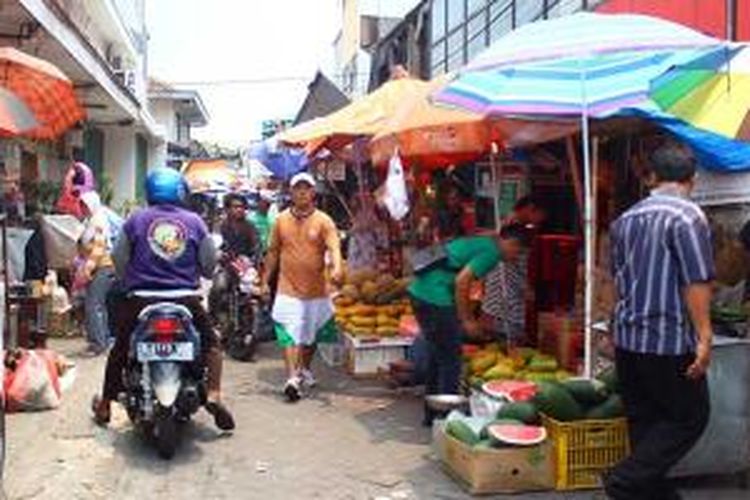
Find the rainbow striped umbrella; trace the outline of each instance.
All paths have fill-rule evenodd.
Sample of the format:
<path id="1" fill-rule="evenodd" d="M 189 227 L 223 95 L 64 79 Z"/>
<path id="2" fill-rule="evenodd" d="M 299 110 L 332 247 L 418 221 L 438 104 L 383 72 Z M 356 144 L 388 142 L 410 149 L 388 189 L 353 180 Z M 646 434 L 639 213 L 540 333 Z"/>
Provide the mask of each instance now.
<path id="1" fill-rule="evenodd" d="M 435 95 L 436 101 L 487 115 L 538 115 L 607 117 L 624 108 L 637 106 L 648 101 L 653 80 L 674 66 L 685 64 L 704 54 L 706 50 L 721 47 L 720 41 L 675 23 L 647 16 L 580 13 L 570 16 L 529 24 L 503 37 L 481 54 L 460 72 L 459 76 Z"/>
<path id="2" fill-rule="evenodd" d="M 654 81 L 652 87 L 651 98 L 663 110 L 681 119 L 694 127 L 712 132 L 734 139 L 750 141 L 750 46 L 745 45 L 714 52 L 687 64 L 675 67 Z"/>

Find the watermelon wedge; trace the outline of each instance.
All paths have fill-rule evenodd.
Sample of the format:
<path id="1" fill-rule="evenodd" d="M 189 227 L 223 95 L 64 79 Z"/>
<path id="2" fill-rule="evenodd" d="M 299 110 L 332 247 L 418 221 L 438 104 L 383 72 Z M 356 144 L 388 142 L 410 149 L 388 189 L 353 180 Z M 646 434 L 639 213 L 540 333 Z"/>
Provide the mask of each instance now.
<path id="1" fill-rule="evenodd" d="M 526 381 L 508 380 L 494 380 L 485 383 L 482 388 L 485 393 L 496 398 L 504 398 L 513 402 L 528 401 L 532 399 L 537 394 L 537 387 L 535 383 Z"/>
<path id="2" fill-rule="evenodd" d="M 513 424 L 496 423 L 490 425 L 486 428 L 486 432 L 492 440 L 500 444 L 506 445 L 525 446 L 531 446 L 539 444 L 545 441 L 547 437 L 547 430 L 543 427 Z"/>

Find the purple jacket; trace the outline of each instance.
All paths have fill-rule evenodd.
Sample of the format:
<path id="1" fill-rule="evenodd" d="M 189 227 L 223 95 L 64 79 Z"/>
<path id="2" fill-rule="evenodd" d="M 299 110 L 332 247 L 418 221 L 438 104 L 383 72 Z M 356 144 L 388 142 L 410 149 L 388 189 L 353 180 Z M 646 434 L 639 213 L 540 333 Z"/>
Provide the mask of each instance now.
<path id="1" fill-rule="evenodd" d="M 155 205 L 139 211 L 131 216 L 125 223 L 113 256 L 119 274 L 124 277 L 125 285 L 128 291 L 143 290 L 194 290 L 200 287 L 200 276 L 211 277 L 216 262 L 215 247 L 204 222 L 197 214 L 176 206 L 168 205 Z"/>

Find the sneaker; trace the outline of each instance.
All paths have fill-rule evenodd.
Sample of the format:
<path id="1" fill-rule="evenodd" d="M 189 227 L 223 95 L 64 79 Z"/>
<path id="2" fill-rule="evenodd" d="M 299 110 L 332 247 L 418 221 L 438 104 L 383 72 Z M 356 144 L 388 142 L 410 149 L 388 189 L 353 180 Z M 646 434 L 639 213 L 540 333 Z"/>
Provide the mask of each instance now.
<path id="1" fill-rule="evenodd" d="M 300 378 L 303 385 L 309 388 L 314 388 L 317 384 L 317 380 L 316 380 L 312 371 L 308 369 L 303 369 L 300 373 Z"/>
<path id="2" fill-rule="evenodd" d="M 287 398 L 289 402 L 297 402 L 301 398 L 300 381 L 299 377 L 291 377 L 286 383 L 284 387 L 283 391 Z"/>

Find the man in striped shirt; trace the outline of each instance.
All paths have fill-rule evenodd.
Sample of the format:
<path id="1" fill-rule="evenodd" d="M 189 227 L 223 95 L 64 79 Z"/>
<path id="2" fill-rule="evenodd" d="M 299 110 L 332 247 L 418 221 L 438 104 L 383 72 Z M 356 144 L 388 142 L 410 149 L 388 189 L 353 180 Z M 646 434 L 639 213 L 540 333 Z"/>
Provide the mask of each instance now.
<path id="1" fill-rule="evenodd" d="M 671 143 L 659 147 L 651 156 L 652 173 L 656 186 L 649 197 L 635 205 L 614 222 L 611 229 L 613 271 L 618 295 L 615 317 L 616 367 L 629 425 L 632 454 L 612 470 L 605 480 L 605 489 L 610 497 L 616 499 L 676 499 L 681 497 L 666 480 L 667 473 L 692 447 L 704 431 L 710 413 L 706 373 L 710 360 L 712 331 L 709 314 L 712 282 L 715 274 L 709 226 L 702 210 L 688 199 L 696 172 L 695 160 L 688 150 Z"/>

